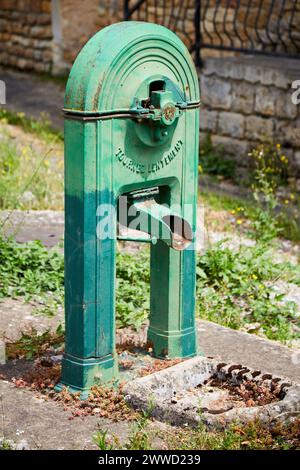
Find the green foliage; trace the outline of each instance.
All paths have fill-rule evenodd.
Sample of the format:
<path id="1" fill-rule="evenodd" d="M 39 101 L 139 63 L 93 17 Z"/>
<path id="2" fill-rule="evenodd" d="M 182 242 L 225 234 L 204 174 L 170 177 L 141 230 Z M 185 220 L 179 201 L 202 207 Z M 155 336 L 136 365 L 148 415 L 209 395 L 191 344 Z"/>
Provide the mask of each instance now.
<path id="1" fill-rule="evenodd" d="M 60 323 L 54 332 L 53 332 L 48 329 L 42 333 L 38 333 L 36 329 L 32 328 L 29 332 L 23 332 L 21 338 L 14 342 L 7 342 L 6 344 L 7 358 L 12 359 L 23 357 L 27 359 L 31 359 L 38 356 L 42 355 L 50 347 L 57 347 L 61 346 L 64 342 L 64 331 Z"/>
<path id="2" fill-rule="evenodd" d="M 7 110 L 3 108 L 0 108 L 0 121 L 13 125 L 19 126 L 26 132 L 31 133 L 36 135 L 40 138 L 46 141 L 53 141 L 54 137 L 57 140 L 63 141 L 63 133 L 58 131 L 53 128 L 50 121 L 45 113 L 41 113 L 40 118 L 38 119 L 31 118 L 22 113 L 23 112 L 15 113 Z"/>
<path id="3" fill-rule="evenodd" d="M 283 154 L 280 143 L 275 145 L 271 142 L 265 142 L 260 144 L 249 153 L 250 159 L 250 168 L 252 171 L 252 177 L 255 183 L 258 181 L 258 189 L 260 185 L 261 180 L 264 186 L 266 180 L 269 184 L 269 188 L 271 186 L 274 190 L 280 186 L 287 184 L 288 176 L 288 169 L 289 159 Z"/>
<path id="4" fill-rule="evenodd" d="M 12 440 L 3 438 L 0 438 L 0 451 L 9 450 L 14 450 L 15 448 L 15 444 Z"/>
<path id="5" fill-rule="evenodd" d="M 230 425 L 223 430 L 208 431 L 202 422 L 196 430 L 189 430 L 177 429 L 176 432 L 172 432 L 170 436 L 164 437 L 167 442 L 167 449 L 186 450 L 192 450 L 196 449 L 209 450 L 260 450 L 267 449 L 280 450 L 299 449 L 299 421 L 286 425 L 282 425 L 266 427 L 262 426 L 259 422 L 254 421 L 244 425 L 238 423 Z"/>
<path id="6" fill-rule="evenodd" d="M 208 174 L 216 176 L 221 176 L 225 178 L 230 179 L 234 178 L 235 173 L 236 165 L 234 161 L 230 159 L 225 157 L 222 147 L 214 148 L 212 144 L 211 137 L 208 133 L 206 139 L 202 144 L 200 149 L 199 162 L 199 171 Z"/>
<path id="7" fill-rule="evenodd" d="M 138 419 L 134 424 L 128 437 L 128 441 L 125 445 L 125 450 L 151 450 L 151 439 L 149 434 L 146 429 L 148 424 L 149 416 L 147 412 L 142 411 Z"/>
<path id="8" fill-rule="evenodd" d="M 282 230 L 279 224 L 279 218 L 280 202 L 276 193 L 280 184 L 287 179 L 286 171 L 288 160 L 280 151 L 280 146 L 276 149 L 270 144 L 261 144 L 249 154 L 254 165 L 252 190 L 254 199 L 256 203 L 255 214 L 253 225 L 254 231 L 252 232 L 256 240 L 267 242 L 277 237 Z"/>
<path id="9" fill-rule="evenodd" d="M 100 450 L 150 450 L 154 448 L 160 449 L 161 445 L 154 447 L 153 437 L 159 438 L 164 450 L 262 450 L 266 449 L 275 450 L 299 450 L 300 446 L 299 421 L 298 419 L 286 425 L 279 424 L 276 426 L 262 426 L 257 420 L 244 425 L 238 422 L 231 424 L 224 429 L 209 431 L 201 420 L 196 429 L 177 427 L 175 430 L 171 427 L 151 433 L 146 431 L 148 423 L 147 417 L 142 414 L 133 426 L 129 434 L 127 441 L 122 445 L 119 440 L 115 435 L 109 436 L 107 431 L 100 431 L 93 436 L 94 441 Z"/>
<path id="10" fill-rule="evenodd" d="M 0 142 L 0 209 L 62 209 L 63 205 L 63 161 L 62 156 L 56 155 L 49 157 L 49 153 L 53 150 L 50 146 L 46 149 L 40 155 L 29 145 L 22 146 L 16 145 L 5 127 L 3 127 Z"/>
<path id="11" fill-rule="evenodd" d="M 270 339 L 278 340 L 284 343 L 300 336 L 296 328 L 300 326 L 299 316 L 297 318 L 297 311 L 295 302 L 283 302 L 283 295 L 272 289 L 272 283 L 279 278 L 283 278 L 292 271 L 288 264 L 277 263 L 273 261 L 272 253 L 263 245 L 257 245 L 253 247 L 241 247 L 235 252 L 219 243 L 214 246 L 198 259 L 197 270 L 197 290 L 198 310 L 201 317 L 235 329 L 245 327 L 254 323 L 256 332 L 262 333 Z"/>
<path id="12" fill-rule="evenodd" d="M 116 271 L 117 285 L 116 308 L 116 320 L 119 327 L 131 325 L 138 329 L 148 316 L 149 308 L 150 284 L 150 276 L 149 255 L 148 251 L 137 255 L 131 255 L 119 253 L 117 255 Z"/>
<path id="13" fill-rule="evenodd" d="M 106 430 L 104 431 L 99 431 L 95 434 L 93 436 L 93 440 L 100 450 L 105 451 L 110 451 L 115 449 L 114 445 L 111 442 L 110 444 L 110 439 L 108 435 L 108 431 Z"/>
<path id="14" fill-rule="evenodd" d="M 285 342 L 297 337 L 297 327 L 299 320 L 296 315 L 296 305 L 292 302 L 283 302 L 282 294 L 273 290 L 270 284 L 277 279 L 288 279 L 300 284 L 299 270 L 287 264 L 275 263 L 272 258 L 272 253 L 266 250 L 264 244 L 253 247 L 242 247 L 235 252 L 218 244 L 197 259 L 197 287 L 198 311 L 200 316 L 235 329 L 241 328 L 253 323 L 259 323 L 258 330 L 269 338 Z M 55 314 L 59 305 L 63 304 L 63 286 L 64 282 L 63 255 L 55 250 L 48 250 L 38 241 L 20 244 L 11 239 L 0 238 L 0 297 L 8 297 L 25 296 L 26 300 L 38 300 L 42 307 L 36 311 L 49 315 Z M 149 251 L 145 251 L 134 256 L 118 252 L 116 273 L 117 277 L 116 314 L 118 327 L 132 326 L 138 329 L 149 314 L 149 286 L 150 282 L 149 263 Z"/>
<path id="15" fill-rule="evenodd" d="M 19 245 L 13 238 L 5 238 L 0 236 L 0 297 L 11 297 L 24 296 L 27 301 L 32 300 L 38 301 L 41 306 L 36 309 L 36 313 L 42 313 L 50 316 L 55 314 L 59 306 L 63 303 L 64 291 L 64 260 L 61 252 L 45 248 L 40 241 L 34 241 Z M 149 257 L 148 253 L 143 253 L 133 256 L 126 254 L 118 253 L 116 270 L 117 284 L 116 309 L 116 318 L 118 327 L 133 326 L 137 329 L 147 317 L 149 309 L 149 292 L 150 286 Z"/>
<path id="16" fill-rule="evenodd" d="M 62 254 L 55 250 L 49 250 L 44 247 L 40 241 L 34 241 L 23 244 L 19 244 L 12 238 L 5 238 L 0 236 L 0 297 L 10 297 L 25 296 L 25 300 L 39 300 L 41 296 L 44 297 L 51 292 L 52 302 L 54 298 L 60 303 L 62 302 L 64 277 L 63 266 L 63 258 Z"/>

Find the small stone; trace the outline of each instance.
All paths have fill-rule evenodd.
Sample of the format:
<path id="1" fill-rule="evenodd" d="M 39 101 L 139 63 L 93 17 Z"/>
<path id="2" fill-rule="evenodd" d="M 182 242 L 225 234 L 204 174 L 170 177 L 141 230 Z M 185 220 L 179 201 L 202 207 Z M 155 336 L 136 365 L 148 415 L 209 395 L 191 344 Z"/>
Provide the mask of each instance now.
<path id="1" fill-rule="evenodd" d="M 30 448 L 28 442 L 24 439 L 20 441 L 16 444 L 15 449 L 16 450 L 29 450 Z"/>

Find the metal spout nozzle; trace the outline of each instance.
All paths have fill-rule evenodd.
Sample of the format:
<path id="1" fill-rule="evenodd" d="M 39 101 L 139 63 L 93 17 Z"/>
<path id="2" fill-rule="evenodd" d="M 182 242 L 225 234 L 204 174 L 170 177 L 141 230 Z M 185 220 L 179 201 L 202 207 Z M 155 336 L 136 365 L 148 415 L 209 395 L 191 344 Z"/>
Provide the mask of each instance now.
<path id="1" fill-rule="evenodd" d="M 139 200 L 137 199 L 129 203 L 128 216 L 129 227 L 148 233 L 152 240 L 161 240 L 169 246 L 176 250 L 184 250 L 191 243 L 193 238 L 190 224 L 180 216 L 170 211 L 168 207 L 157 203 L 154 199 L 145 199 Z M 133 223 L 135 226 L 131 227 Z"/>

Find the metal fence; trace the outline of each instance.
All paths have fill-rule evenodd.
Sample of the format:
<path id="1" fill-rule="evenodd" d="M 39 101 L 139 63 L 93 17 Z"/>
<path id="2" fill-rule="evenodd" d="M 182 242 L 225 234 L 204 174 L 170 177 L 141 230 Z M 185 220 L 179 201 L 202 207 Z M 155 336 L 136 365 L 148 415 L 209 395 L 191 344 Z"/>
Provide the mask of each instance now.
<path id="1" fill-rule="evenodd" d="M 124 0 L 124 20 L 133 20 L 148 21 L 163 24 L 177 33 L 183 40 L 191 52 L 195 54 L 195 60 L 197 64 L 201 63 L 201 52 L 205 49 L 238 52 L 248 54 L 256 54 L 293 57 L 299 59 L 300 55 L 300 0 L 148 0 Z"/>

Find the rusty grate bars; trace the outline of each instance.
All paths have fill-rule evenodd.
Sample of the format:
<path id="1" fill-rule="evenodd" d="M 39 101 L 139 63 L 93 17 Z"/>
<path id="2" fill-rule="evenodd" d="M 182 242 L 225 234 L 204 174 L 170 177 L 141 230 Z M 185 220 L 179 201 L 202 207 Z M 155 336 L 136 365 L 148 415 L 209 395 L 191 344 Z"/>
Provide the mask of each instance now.
<path id="1" fill-rule="evenodd" d="M 201 65 L 201 50 L 206 49 L 239 52 L 247 54 L 257 54 L 284 57 L 300 58 L 300 0 L 198 0 L 139 0 L 124 0 L 124 20 L 131 20 L 147 21 L 162 24 L 174 31 L 181 37 L 195 57 L 196 65 Z"/>

